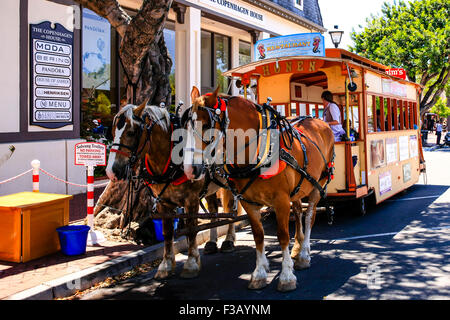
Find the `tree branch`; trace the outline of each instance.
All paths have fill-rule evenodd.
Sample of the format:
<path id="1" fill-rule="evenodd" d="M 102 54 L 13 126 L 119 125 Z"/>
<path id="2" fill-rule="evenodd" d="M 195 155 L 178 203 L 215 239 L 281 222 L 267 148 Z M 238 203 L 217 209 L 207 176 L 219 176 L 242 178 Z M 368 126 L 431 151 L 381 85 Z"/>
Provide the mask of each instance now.
<path id="1" fill-rule="evenodd" d="M 141 64 L 146 55 L 151 47 L 152 43 L 158 43 L 163 31 L 165 23 L 172 1 L 173 0 L 144 0 L 141 8 L 135 17 L 130 22 L 123 38 L 120 50 L 120 55 L 123 60 L 123 64 L 127 70 L 126 71 L 131 80 L 136 83 L 139 77 L 141 68 Z"/>
<path id="2" fill-rule="evenodd" d="M 440 83 L 436 82 L 430 87 L 426 95 L 422 101 L 421 104 L 421 109 L 426 110 L 430 109 L 437 101 L 442 93 L 445 89 L 445 85 L 448 81 L 450 77 L 450 67 L 446 69 L 447 73 Z M 436 86 L 440 86 L 438 88 L 434 93 L 430 101 L 428 103 L 428 99 L 430 98 L 432 92 L 435 90 Z M 441 75 L 443 74 L 442 72 Z"/>
<path id="3" fill-rule="evenodd" d="M 422 100 L 422 104 L 425 105 L 426 105 L 429 99 L 436 87 L 438 87 L 442 84 L 445 84 L 447 80 L 448 80 L 450 67 L 448 67 L 442 69 L 437 80 L 431 85 Z M 444 80 L 444 77 L 445 73 L 447 73 L 447 75 L 446 75 Z"/>
<path id="4" fill-rule="evenodd" d="M 110 23 L 113 28 L 115 28 L 121 37 L 125 35 L 127 28 L 132 18 L 124 11 L 120 5 L 117 0 L 74 0 L 74 1 L 87 8 L 93 11 L 99 15 L 107 19 Z"/>

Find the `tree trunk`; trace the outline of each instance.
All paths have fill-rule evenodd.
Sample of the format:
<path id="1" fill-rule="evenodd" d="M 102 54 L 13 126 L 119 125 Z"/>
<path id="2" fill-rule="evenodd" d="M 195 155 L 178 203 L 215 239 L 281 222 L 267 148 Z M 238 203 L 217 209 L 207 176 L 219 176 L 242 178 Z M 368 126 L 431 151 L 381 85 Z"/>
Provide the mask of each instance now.
<path id="1" fill-rule="evenodd" d="M 164 27 L 172 0 L 144 0 L 138 13 L 132 18 L 121 8 L 117 0 L 74 0 L 107 19 L 119 34 L 121 38 L 119 55 L 124 72 L 124 81 L 127 85 L 127 102 L 138 105 L 149 98 L 149 104 L 158 105 L 163 101 L 168 108 L 171 103 L 171 89 L 169 78 L 172 65 L 172 61 L 165 44 L 163 33 Z M 126 213 L 128 194 L 128 181 L 121 181 L 114 183 L 110 181 L 97 202 L 94 212 L 94 217 L 104 210 L 108 210 L 111 215 L 121 214 L 119 227 L 123 229 L 128 223 L 130 214 L 132 214 L 132 221 L 142 222 L 151 210 L 153 204 L 153 200 L 147 187 L 141 182 L 136 186 L 136 190 L 133 194 L 133 206 L 130 211 Z M 110 210 L 104 207 L 115 208 Z"/>

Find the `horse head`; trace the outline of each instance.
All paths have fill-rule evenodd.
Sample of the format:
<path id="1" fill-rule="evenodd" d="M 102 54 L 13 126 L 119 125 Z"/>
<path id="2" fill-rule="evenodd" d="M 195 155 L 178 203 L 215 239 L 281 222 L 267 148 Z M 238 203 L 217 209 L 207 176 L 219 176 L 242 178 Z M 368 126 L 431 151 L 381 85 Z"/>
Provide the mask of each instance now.
<path id="1" fill-rule="evenodd" d="M 109 156 L 106 172 L 110 180 L 114 181 L 127 179 L 132 172 L 130 170 L 136 171 L 138 162 L 148 155 L 150 151 L 150 141 L 152 134 L 156 140 L 160 138 L 155 136 L 167 131 L 170 124 L 170 117 L 166 109 L 155 106 L 147 106 L 147 100 L 140 105 L 136 106 L 131 104 L 124 106 L 114 118 L 112 130 L 113 136 L 113 144 Z M 151 133 L 155 127 L 154 134 Z M 158 144 L 153 145 L 158 146 Z"/>
<path id="2" fill-rule="evenodd" d="M 184 155 L 184 171 L 189 180 L 198 180 L 203 178 L 206 167 L 214 160 L 214 153 L 218 143 L 221 139 L 225 130 L 223 120 L 227 119 L 226 112 L 223 112 L 218 99 L 219 87 L 212 93 L 200 95 L 199 90 L 194 86 L 191 92 L 192 107 L 185 111 L 189 114 L 185 117 L 186 139 L 186 145 Z M 207 153 L 205 154 L 205 149 L 209 149 Z"/>

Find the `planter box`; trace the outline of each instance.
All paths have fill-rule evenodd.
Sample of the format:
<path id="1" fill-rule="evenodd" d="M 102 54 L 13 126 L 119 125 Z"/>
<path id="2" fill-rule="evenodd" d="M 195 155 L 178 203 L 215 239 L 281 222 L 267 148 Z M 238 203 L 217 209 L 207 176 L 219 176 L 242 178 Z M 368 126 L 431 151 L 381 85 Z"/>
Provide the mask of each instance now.
<path id="1" fill-rule="evenodd" d="M 0 197 L 0 260 L 15 262 L 25 262 L 31 260 L 56 252 L 60 250 L 59 240 L 56 228 L 69 224 L 69 200 L 74 197 L 70 195 L 63 195 L 34 192 L 23 192 Z"/>

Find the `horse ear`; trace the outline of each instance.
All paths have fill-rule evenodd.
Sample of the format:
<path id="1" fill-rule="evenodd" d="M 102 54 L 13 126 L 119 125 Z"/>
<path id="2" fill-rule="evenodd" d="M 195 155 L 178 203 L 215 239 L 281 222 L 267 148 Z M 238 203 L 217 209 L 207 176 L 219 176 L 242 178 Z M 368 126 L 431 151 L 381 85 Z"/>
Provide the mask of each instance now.
<path id="1" fill-rule="evenodd" d="M 149 98 L 148 98 L 132 112 L 135 114 L 133 115 L 140 116 L 142 112 L 147 104 L 149 100 Z"/>
<path id="2" fill-rule="evenodd" d="M 219 91 L 220 86 L 218 86 L 212 94 L 207 96 L 205 101 L 206 106 L 211 107 L 215 105 L 217 101 L 217 98 Z"/>
<path id="3" fill-rule="evenodd" d="M 200 95 L 200 93 L 197 87 L 195 86 L 193 86 L 191 93 L 191 102 L 193 103 Z"/>

